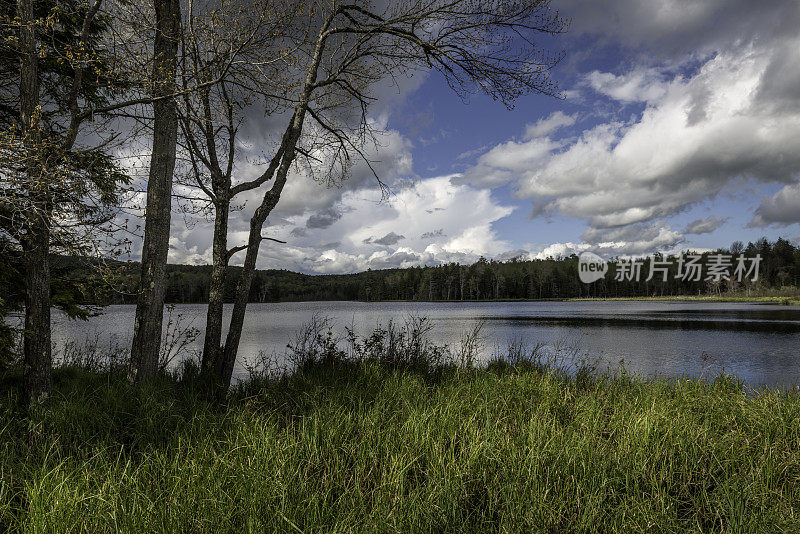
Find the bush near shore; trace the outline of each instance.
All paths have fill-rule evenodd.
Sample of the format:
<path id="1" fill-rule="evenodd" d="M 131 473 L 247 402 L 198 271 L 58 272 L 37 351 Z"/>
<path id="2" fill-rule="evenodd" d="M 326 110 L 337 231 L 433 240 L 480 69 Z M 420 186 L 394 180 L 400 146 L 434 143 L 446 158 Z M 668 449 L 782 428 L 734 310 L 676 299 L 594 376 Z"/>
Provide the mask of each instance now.
<path id="1" fill-rule="evenodd" d="M 321 336 L 306 346 L 293 345 L 295 355 L 305 352 L 293 371 L 276 374 L 257 372 L 233 390 L 224 406 L 206 403 L 199 393 L 196 368 L 189 364 L 145 387 L 132 387 L 117 370 L 68 365 L 55 372 L 55 392 L 48 405 L 26 416 L 18 407 L 16 374 L 5 375 L 0 392 L 0 530 L 30 532 L 592 532 L 692 531 L 771 532 L 800 530 L 800 397 L 795 391 L 749 391 L 736 379 L 724 376 L 711 380 L 638 379 L 624 374 L 598 376 L 581 367 L 571 374 L 523 355 L 480 368 L 432 361 L 436 347 L 414 344 L 414 336 L 395 337 L 391 346 L 386 332 L 356 343 L 362 357 L 353 359 Z"/>

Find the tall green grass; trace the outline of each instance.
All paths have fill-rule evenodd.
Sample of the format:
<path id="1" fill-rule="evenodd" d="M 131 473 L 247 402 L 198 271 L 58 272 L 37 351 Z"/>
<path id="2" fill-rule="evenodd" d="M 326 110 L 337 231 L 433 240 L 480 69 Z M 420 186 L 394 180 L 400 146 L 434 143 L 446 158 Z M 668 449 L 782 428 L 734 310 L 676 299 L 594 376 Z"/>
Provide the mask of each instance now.
<path id="1" fill-rule="evenodd" d="M 635 380 L 628 377 L 574 379 L 560 373 L 516 369 L 498 364 L 487 370 L 441 369 L 434 373 L 392 369 L 375 361 L 313 363 L 294 376 L 240 387 L 224 408 L 203 403 L 190 382 L 164 378 L 147 389 L 135 389 L 119 377 L 73 370 L 56 373 L 56 392 L 49 406 L 25 419 L 18 410 L 14 390 L 6 388 L 0 408 L 0 530 L 35 532 L 223 532 L 598 531 L 797 531 L 800 526 L 800 401 L 794 393 L 745 394 L 737 381 L 723 377 L 712 382 Z"/>
<path id="2" fill-rule="evenodd" d="M 48 405 L 26 416 L 18 406 L 18 385 L 13 376 L 0 383 L 0 531 L 23 532 L 638 532 L 771 532 L 800 530 L 800 397 L 796 392 L 746 391 L 736 379 L 723 376 L 714 380 L 641 380 L 624 374 L 598 377 L 584 368 L 568 374 L 520 351 L 483 369 L 470 368 L 470 343 L 462 343 L 460 365 L 441 363 L 442 350 L 423 342 L 425 324 L 411 322 L 403 328 L 389 328 L 352 343 L 349 354 L 315 329 L 292 345 L 296 369 L 282 374 L 257 373 L 233 390 L 225 406 L 207 404 L 199 393 L 195 369 L 188 364 L 179 375 L 164 375 L 144 388 L 131 386 L 115 368 L 88 370 L 73 366 L 56 371 L 54 394 Z"/>

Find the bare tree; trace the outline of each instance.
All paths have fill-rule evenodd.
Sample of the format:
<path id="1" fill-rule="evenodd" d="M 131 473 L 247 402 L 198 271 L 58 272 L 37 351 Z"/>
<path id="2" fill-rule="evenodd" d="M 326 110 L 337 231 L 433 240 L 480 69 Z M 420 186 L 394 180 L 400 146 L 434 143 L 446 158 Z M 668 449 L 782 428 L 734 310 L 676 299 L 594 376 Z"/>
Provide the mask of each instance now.
<path id="1" fill-rule="evenodd" d="M 157 371 L 165 293 L 167 256 L 169 244 L 173 178 L 176 163 L 179 125 L 178 102 L 185 101 L 192 117 L 191 102 L 198 102 L 205 118 L 200 123 L 203 143 L 210 144 L 209 158 L 204 161 L 212 176 L 212 189 L 219 191 L 224 179 L 214 147 L 215 139 L 220 132 L 210 118 L 211 94 L 221 90 L 225 94 L 228 80 L 238 80 L 237 92 L 242 93 L 241 84 L 249 78 L 243 65 L 265 69 L 267 62 L 253 62 L 252 50 L 270 40 L 279 27 L 265 24 L 266 20 L 280 20 L 277 16 L 263 17 L 268 13 L 281 13 L 277 2 L 268 2 L 253 11 L 255 4 L 233 0 L 208 1 L 200 3 L 201 16 L 195 16 L 195 3 L 189 0 L 185 7 L 188 14 L 187 29 L 181 27 L 181 8 L 179 0 L 155 0 L 156 26 L 151 98 L 154 102 L 153 131 L 153 146 L 147 192 L 147 203 L 140 285 L 132 350 L 132 374 L 138 382 L 149 380 Z M 261 93 L 261 89 L 251 84 L 249 90 Z M 182 120 L 183 129 L 193 121 Z M 190 140 L 198 147 L 191 136 L 194 131 L 189 127 Z M 225 194 L 220 194 L 218 201 L 224 202 Z M 226 173 L 230 179 L 231 168 Z"/>
<path id="2" fill-rule="evenodd" d="M 247 113 L 274 113 L 286 107 L 278 93 L 287 88 L 281 74 L 286 67 L 286 53 L 281 51 L 291 27 L 292 15 L 302 5 L 290 4 L 279 7 L 273 2 L 242 5 L 233 0 L 222 0 L 189 13 L 186 31 L 183 36 L 182 76 L 185 87 L 190 79 L 222 79 L 219 83 L 208 86 L 201 90 L 184 94 L 179 108 L 185 173 L 179 175 L 179 184 L 199 189 L 203 200 L 198 210 L 213 212 L 214 228 L 212 247 L 213 262 L 209 292 L 209 301 L 201 366 L 206 377 L 221 375 L 222 370 L 216 367 L 220 362 L 224 286 L 230 257 L 244 247 L 228 248 L 228 225 L 231 210 L 236 207 L 237 197 L 262 185 L 269 177 L 279 158 L 275 158 L 259 176 L 242 179 L 236 167 L 238 130 Z M 197 205 L 190 196 L 189 205 Z"/>
<path id="3" fill-rule="evenodd" d="M 218 91 L 206 93 L 193 106 L 187 101 L 183 126 L 190 161 L 200 189 L 207 195 L 215 212 L 214 262 L 204 363 L 207 372 L 213 372 L 215 384 L 224 390 L 231 380 L 260 243 L 269 238 L 262 235 L 263 226 L 279 200 L 293 168 L 327 183 L 338 183 L 346 177 L 356 159 L 367 165 L 381 183 L 364 147 L 377 139 L 368 115 L 369 106 L 377 98 L 370 93 L 377 82 L 423 70 L 438 71 L 457 95 L 464 97 L 478 90 L 510 106 L 517 97 L 528 92 L 558 94 L 549 72 L 561 56 L 544 53 L 534 42 L 534 37 L 564 32 L 566 23 L 550 10 L 548 0 L 503 1 L 441 0 L 408 0 L 377 7 L 370 2 L 311 2 L 302 9 L 284 8 L 286 29 L 264 49 L 265 58 L 252 64 L 270 90 L 261 92 L 269 114 L 285 117 L 286 125 L 259 177 L 244 182 L 233 179 L 237 127 L 233 113 L 247 105 L 240 100 L 244 95 L 228 88 L 247 86 L 234 77 L 221 84 Z M 261 188 L 270 182 L 250 219 L 247 243 L 227 248 L 227 224 L 230 201 L 236 194 Z M 236 291 L 231 320 L 224 345 L 219 344 L 222 316 L 222 281 L 231 255 L 245 250 L 243 267 Z M 226 165 L 222 165 L 217 154 L 219 130 L 227 137 Z M 267 64 L 282 66 L 278 72 L 263 67 Z"/>

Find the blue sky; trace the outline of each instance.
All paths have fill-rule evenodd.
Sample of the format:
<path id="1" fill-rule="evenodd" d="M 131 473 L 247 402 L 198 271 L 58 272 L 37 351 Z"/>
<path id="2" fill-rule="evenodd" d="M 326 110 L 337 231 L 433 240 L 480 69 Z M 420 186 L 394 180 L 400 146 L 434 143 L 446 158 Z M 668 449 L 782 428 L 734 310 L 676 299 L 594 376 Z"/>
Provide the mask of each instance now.
<path id="1" fill-rule="evenodd" d="M 480 94 L 461 101 L 438 76 L 421 73 L 398 88 L 380 89 L 381 102 L 371 113 L 375 125 L 386 132 L 374 156 L 393 193 L 384 201 L 369 175 L 360 168 L 341 188 L 326 188 L 298 174 L 289 185 L 265 233 L 287 239 L 287 246 L 265 246 L 258 267 L 325 273 L 459 261 L 468 263 L 479 258 L 538 257 L 590 250 L 607 256 L 724 247 L 736 240 L 749 241 L 763 236 L 800 241 L 800 3 L 796 0 L 567 0 L 551 4 L 573 22 L 568 34 L 543 43 L 552 50 L 565 50 L 565 58 L 553 73 L 565 98 L 530 95 L 520 98 L 512 111 Z M 206 264 L 210 259 L 209 225 L 197 224 L 189 228 L 179 223 L 174 227 L 170 261 Z M 231 245 L 245 239 L 247 208 L 231 224 Z"/>

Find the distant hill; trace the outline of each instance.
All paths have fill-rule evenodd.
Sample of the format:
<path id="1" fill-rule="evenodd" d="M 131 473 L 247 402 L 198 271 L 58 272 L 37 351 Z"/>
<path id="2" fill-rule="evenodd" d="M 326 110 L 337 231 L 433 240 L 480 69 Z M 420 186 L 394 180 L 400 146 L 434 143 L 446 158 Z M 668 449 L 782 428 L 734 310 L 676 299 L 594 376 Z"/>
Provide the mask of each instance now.
<path id="1" fill-rule="evenodd" d="M 612 273 L 592 284 L 583 284 L 578 278 L 578 256 L 532 260 L 489 261 L 482 259 L 471 265 L 451 264 L 401 269 L 373 270 L 354 274 L 332 275 L 308 275 L 285 270 L 258 270 L 250 293 L 250 302 L 329 300 L 427 300 L 555 299 L 583 297 L 618 297 L 692 295 L 729 292 L 737 290 L 763 291 L 800 287 L 800 249 L 784 238 L 773 242 L 763 239 L 754 243 L 733 245 L 734 252 L 750 256 L 761 255 L 760 278 L 757 283 L 739 284 L 735 282 L 685 281 L 677 278 L 677 262 L 673 262 L 666 283 L 658 276 L 648 283 L 649 261 L 644 262 L 639 281 L 615 281 Z M 53 265 L 62 278 L 82 288 L 84 301 L 94 303 L 134 303 L 139 264 L 135 262 L 107 262 L 102 271 L 111 282 L 103 281 L 87 261 L 61 257 Z M 172 303 L 201 303 L 207 301 L 211 266 L 168 265 L 166 299 Z M 226 301 L 232 301 L 241 271 L 240 267 L 230 267 L 225 290 Z M 731 254 L 730 250 L 720 249 L 714 253 Z M 613 262 L 609 271 L 615 272 Z"/>

